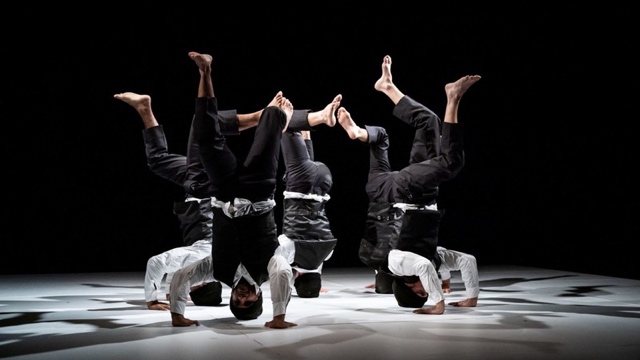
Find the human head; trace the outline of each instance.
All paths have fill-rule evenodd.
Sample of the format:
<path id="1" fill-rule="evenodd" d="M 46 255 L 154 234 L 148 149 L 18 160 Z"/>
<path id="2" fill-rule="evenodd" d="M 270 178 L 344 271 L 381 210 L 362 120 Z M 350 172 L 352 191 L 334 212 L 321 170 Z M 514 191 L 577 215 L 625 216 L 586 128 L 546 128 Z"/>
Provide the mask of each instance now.
<path id="1" fill-rule="evenodd" d="M 230 305 L 230 310 L 238 320 L 250 320 L 258 318 L 262 314 L 263 308 L 263 299 L 261 290 L 257 295 L 255 287 L 254 287 L 243 279 L 231 290 Z"/>
<path id="2" fill-rule="evenodd" d="M 196 288 L 189 293 L 191 299 L 195 306 L 215 306 L 220 305 L 222 301 L 221 297 L 222 287 L 219 282 L 210 282 Z"/>
<path id="3" fill-rule="evenodd" d="M 305 298 L 312 298 L 319 297 L 321 286 L 321 275 L 318 273 L 301 273 L 294 279 L 294 284 L 298 297 Z"/>
<path id="4" fill-rule="evenodd" d="M 428 294 L 424 290 L 423 286 L 418 286 L 419 281 L 415 283 L 406 283 L 401 279 L 394 279 L 392 286 L 394 296 L 401 307 L 418 308 L 422 307 L 428 299 Z"/>
<path id="5" fill-rule="evenodd" d="M 383 271 L 379 270 L 376 274 L 375 279 L 375 292 L 381 294 L 389 294 L 393 293 L 392 287 L 395 277 Z"/>

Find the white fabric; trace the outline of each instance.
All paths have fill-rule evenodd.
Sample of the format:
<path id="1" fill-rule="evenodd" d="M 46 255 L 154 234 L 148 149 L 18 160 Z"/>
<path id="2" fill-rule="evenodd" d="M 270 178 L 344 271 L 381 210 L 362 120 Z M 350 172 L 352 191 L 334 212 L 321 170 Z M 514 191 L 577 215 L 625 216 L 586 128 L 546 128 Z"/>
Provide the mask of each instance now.
<path id="1" fill-rule="evenodd" d="M 423 286 L 429 295 L 429 299 L 437 303 L 445 299 L 435 267 L 431 261 L 424 257 L 411 252 L 394 249 L 389 252 L 388 259 L 388 268 L 393 274 L 401 276 L 418 276 Z"/>
<path id="2" fill-rule="evenodd" d="M 330 196 L 327 194 L 324 195 L 310 194 L 299 193 L 299 192 L 284 191 L 283 194 L 284 199 L 311 199 L 320 202 L 326 202 L 330 200 Z"/>
<path id="3" fill-rule="evenodd" d="M 294 279 L 292 269 L 288 260 L 287 250 L 280 246 L 279 246 L 270 260 L 268 266 L 269 279 L 270 285 L 271 297 L 273 309 L 273 316 L 282 315 L 286 313 L 286 309 L 291 297 L 292 290 L 294 286 Z"/>
<path id="4" fill-rule="evenodd" d="M 409 210 L 431 210 L 436 211 L 438 210 L 437 205 L 438 204 L 426 205 L 415 204 L 403 203 L 395 203 L 392 207 L 399 208 L 406 211 Z"/>
<path id="5" fill-rule="evenodd" d="M 438 246 L 437 251 L 442 261 L 439 270 L 442 280 L 447 280 L 451 278 L 451 271 L 460 271 L 468 299 L 478 297 L 480 289 L 476 258 L 472 255 Z"/>
<path id="6" fill-rule="evenodd" d="M 235 218 L 252 214 L 258 215 L 266 212 L 274 208 L 276 204 L 275 200 L 271 199 L 263 201 L 253 202 L 247 199 L 241 198 L 235 198 L 233 203 L 229 202 L 225 202 L 218 200 L 212 196 L 211 201 L 212 206 L 222 209 L 225 215 L 231 218 Z"/>
<path id="7" fill-rule="evenodd" d="M 175 313 L 184 315 L 189 292 L 191 287 L 202 283 L 214 281 L 212 276 L 213 272 L 213 265 L 211 256 L 210 255 L 175 272 L 170 287 L 170 310 Z M 273 316 L 285 314 L 287 306 L 290 300 L 293 287 L 293 275 L 290 264 L 287 260 L 289 255 L 284 247 L 279 246 L 275 251 L 268 264 L 268 270 L 270 282 L 271 299 L 273 304 Z M 233 280 L 236 285 L 242 275 L 248 282 L 256 286 L 256 293 L 261 290 L 248 273 L 243 265 L 239 265 L 236 276 Z"/>
<path id="8" fill-rule="evenodd" d="M 191 287 L 202 283 L 215 281 L 213 277 L 213 266 L 211 254 L 210 252 L 208 256 L 188 265 L 176 271 L 170 284 L 170 311 L 175 313 L 184 315 L 186 305 Z"/>
<path id="9" fill-rule="evenodd" d="M 239 282 L 241 278 L 245 278 L 246 281 L 250 284 L 254 286 L 255 292 L 256 294 L 260 294 L 261 290 L 259 285 L 256 282 L 251 276 L 248 271 L 243 264 L 239 264 L 236 270 L 236 272 L 234 276 L 233 284 L 233 288 L 235 288 Z"/>
<path id="10" fill-rule="evenodd" d="M 288 250 L 281 246 L 279 246 L 274 253 L 268 264 L 268 269 L 271 296 L 273 311 L 273 316 L 286 314 L 286 309 L 289 302 L 294 284 L 293 274 L 290 266 L 288 260 L 289 255 Z M 234 279 L 234 288 L 243 277 L 251 284 L 255 286 L 257 295 L 261 292 L 260 286 L 256 282 L 250 275 L 244 266 L 240 264 L 236 272 Z"/>
<path id="11" fill-rule="evenodd" d="M 167 289 L 172 279 L 174 272 L 183 267 L 210 255 L 212 246 L 211 239 L 195 241 L 192 245 L 174 248 L 149 258 L 146 269 L 144 287 L 146 302 L 158 300 L 158 290 L 162 289 L 162 278 L 167 274 L 166 282 L 163 287 Z"/>

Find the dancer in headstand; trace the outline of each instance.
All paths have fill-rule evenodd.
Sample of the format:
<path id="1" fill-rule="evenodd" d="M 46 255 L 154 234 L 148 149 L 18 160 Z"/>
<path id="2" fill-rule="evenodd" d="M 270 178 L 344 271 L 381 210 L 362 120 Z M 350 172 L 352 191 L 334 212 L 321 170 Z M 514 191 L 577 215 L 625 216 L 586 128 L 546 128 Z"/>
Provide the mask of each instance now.
<path id="1" fill-rule="evenodd" d="M 385 128 L 377 126 L 358 126 L 344 107 L 338 109 L 338 120 L 350 138 L 368 144 L 370 151 L 370 165 L 366 189 L 369 199 L 369 205 L 365 231 L 359 251 L 360 259 L 374 270 L 391 276 L 393 292 L 400 306 L 418 308 L 413 311 L 419 314 L 443 314 L 445 309 L 444 294 L 436 271 L 440 262 L 436 251 L 441 213 L 437 208 L 438 185 L 457 176 L 464 165 L 462 129 L 458 122 L 458 107 L 463 94 L 481 77 L 477 75 L 468 75 L 444 86 L 447 102 L 443 124 L 435 113 L 400 91 L 392 80 L 390 56 L 384 56 L 382 64 L 382 76 L 375 82 L 374 88 L 383 93 L 395 104 L 393 115 L 415 129 L 415 133 L 408 166 L 398 171 L 393 171 L 388 159 L 389 138 Z M 423 307 L 429 296 L 436 304 L 432 307 Z"/>

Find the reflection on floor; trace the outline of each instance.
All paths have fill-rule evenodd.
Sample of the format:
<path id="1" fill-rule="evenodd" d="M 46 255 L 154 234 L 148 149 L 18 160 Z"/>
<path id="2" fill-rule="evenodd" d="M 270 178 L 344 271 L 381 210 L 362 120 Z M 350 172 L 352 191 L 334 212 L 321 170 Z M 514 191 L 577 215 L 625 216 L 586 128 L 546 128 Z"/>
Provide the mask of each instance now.
<path id="1" fill-rule="evenodd" d="M 289 329 L 279 330 L 262 327 L 272 314 L 268 285 L 262 286 L 265 293 L 264 313 L 258 320 L 237 322 L 227 307 L 198 307 L 188 304 L 186 316 L 201 321 L 199 327 L 177 328 L 171 326 L 169 313 L 147 310 L 143 298 L 143 273 L 114 273 L 0 276 L 0 358 L 53 360 L 60 359 L 189 359 L 332 359 L 515 359 L 640 359 L 640 281 L 535 268 L 511 266 L 480 266 L 480 299 L 477 308 L 447 307 L 444 315 L 418 315 L 405 308 L 398 307 L 392 295 L 377 294 L 364 287 L 373 281 L 373 273 L 365 268 L 326 268 L 322 285 L 330 291 L 314 299 L 292 298 L 286 318 L 299 326 Z M 464 299 L 464 290 L 458 272 L 453 272 L 452 293 L 447 296 L 447 302 Z M 229 289 L 224 287 L 223 302 L 228 305 Z"/>

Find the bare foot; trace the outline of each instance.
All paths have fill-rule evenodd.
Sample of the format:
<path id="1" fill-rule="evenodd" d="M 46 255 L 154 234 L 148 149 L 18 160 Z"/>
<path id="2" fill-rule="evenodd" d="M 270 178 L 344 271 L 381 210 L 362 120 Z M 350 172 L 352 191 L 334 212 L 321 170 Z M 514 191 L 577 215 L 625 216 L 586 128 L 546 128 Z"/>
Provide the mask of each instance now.
<path id="1" fill-rule="evenodd" d="M 146 302 L 148 309 L 152 310 L 156 310 L 165 311 L 170 310 L 170 308 L 169 304 L 163 303 L 159 301 L 155 300 L 157 301 L 150 301 Z"/>
<path id="2" fill-rule="evenodd" d="M 366 284 L 365 288 L 370 289 L 375 289 L 375 283 L 372 283 L 367 285 Z"/>
<path id="3" fill-rule="evenodd" d="M 382 92 L 391 88 L 394 86 L 392 79 L 391 68 L 391 57 L 388 55 L 383 58 L 382 69 L 382 74 L 380 78 L 376 82 L 374 85 L 375 89 Z"/>
<path id="4" fill-rule="evenodd" d="M 278 91 L 277 93 L 271 101 L 267 106 L 267 107 L 272 106 L 280 106 L 281 103 L 283 98 L 283 93 L 282 91 Z"/>
<path id="5" fill-rule="evenodd" d="M 366 141 L 365 137 L 367 134 L 366 130 L 359 127 L 352 119 L 350 114 L 344 107 L 340 107 L 337 112 L 338 121 L 347 133 L 350 139 L 358 139 L 362 141 Z"/>
<path id="6" fill-rule="evenodd" d="M 264 326 L 269 328 L 282 329 L 288 328 L 296 326 L 298 324 L 285 321 L 284 316 L 286 315 L 277 315 L 279 316 L 274 316 L 272 321 L 270 321 L 266 322 Z"/>
<path id="7" fill-rule="evenodd" d="M 414 309 L 413 313 L 420 314 L 434 314 L 436 315 L 443 314 L 445 310 L 444 300 L 440 300 L 434 307 L 428 308 L 423 307 L 415 310 Z"/>
<path id="8" fill-rule="evenodd" d="M 338 94 L 333 100 L 333 101 L 324 108 L 321 113 L 321 118 L 326 125 L 330 127 L 335 126 L 337 120 L 335 115 L 338 108 L 342 99 L 342 95 Z"/>
<path id="9" fill-rule="evenodd" d="M 481 76 L 477 75 L 468 75 L 462 77 L 453 83 L 449 83 L 445 85 L 445 91 L 448 99 L 452 99 L 459 100 L 462 96 L 469 88 L 473 84 L 481 79 Z"/>
<path id="10" fill-rule="evenodd" d="M 336 125 L 336 117 L 335 113 L 339 106 L 342 99 L 342 95 L 338 93 L 334 98 L 331 103 L 327 104 L 324 109 L 319 111 L 309 112 L 307 116 L 307 120 L 308 124 L 312 127 L 322 124 L 332 127 Z"/>
<path id="11" fill-rule="evenodd" d="M 211 70 L 212 56 L 207 54 L 203 54 L 196 52 L 192 52 L 194 51 L 188 53 L 188 55 L 191 59 L 195 61 L 196 64 L 201 72 L 207 73 Z"/>
<path id="12" fill-rule="evenodd" d="M 259 120 L 264 110 L 264 108 L 255 112 L 247 114 L 237 114 L 237 116 L 239 127 L 238 126 L 239 131 L 243 131 L 255 127 L 259 122 Z M 278 106 L 282 99 L 282 91 L 278 91 L 272 100 L 268 103 L 266 107 L 273 106 Z"/>
<path id="13" fill-rule="evenodd" d="M 148 95 L 141 95 L 136 93 L 130 92 L 123 92 L 125 93 L 115 94 L 114 98 L 121 100 L 126 103 L 133 107 L 138 111 L 143 110 L 148 110 L 151 106 L 151 97 Z"/>
<path id="14" fill-rule="evenodd" d="M 184 317 L 184 315 L 179 314 L 171 312 L 172 325 L 175 327 L 186 327 L 196 325 L 194 326 L 199 326 L 199 322 Z"/>
<path id="15" fill-rule="evenodd" d="M 285 112 L 286 116 L 286 123 L 282 131 L 284 133 L 287 129 L 293 114 L 293 106 L 289 99 L 282 97 L 279 107 Z"/>
<path id="16" fill-rule="evenodd" d="M 322 286 L 319 292 L 322 293 L 328 293 L 329 291 L 329 290 L 323 287 Z"/>
<path id="17" fill-rule="evenodd" d="M 469 298 L 462 301 L 454 302 L 450 302 L 449 305 L 457 307 L 476 307 L 477 305 L 478 298 L 476 297 L 474 298 Z"/>

